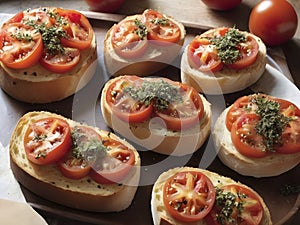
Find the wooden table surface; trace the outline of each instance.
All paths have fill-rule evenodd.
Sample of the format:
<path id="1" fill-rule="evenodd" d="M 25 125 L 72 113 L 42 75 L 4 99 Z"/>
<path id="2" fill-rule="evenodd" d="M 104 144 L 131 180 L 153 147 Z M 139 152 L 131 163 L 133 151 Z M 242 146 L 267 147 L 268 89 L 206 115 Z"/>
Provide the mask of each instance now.
<path id="1" fill-rule="evenodd" d="M 231 26 L 236 25 L 239 29 L 248 30 L 248 20 L 251 10 L 255 4 L 259 2 L 258 0 L 243 0 L 241 4 L 233 10 L 224 12 L 219 12 L 210 10 L 199 0 L 190 0 L 186 1 L 178 0 L 173 0 L 169 1 L 163 0 L 142 0 L 138 1 L 134 0 L 126 0 L 125 4 L 120 8 L 116 15 L 100 15 L 102 16 L 114 18 L 119 18 L 119 14 L 124 15 L 128 15 L 142 12 L 144 9 L 149 8 L 157 9 L 190 26 L 194 26 L 198 28 L 206 28 L 226 25 Z M 298 88 L 300 87 L 300 65 L 299 61 L 300 55 L 300 0 L 289 0 L 297 10 L 299 22 L 297 32 L 293 39 L 278 47 L 272 48 L 268 48 L 268 52 L 280 52 L 279 56 L 287 65 L 287 69 L 285 75 L 291 77 Z M 83 0 L 38 0 L 22 0 L 18 1 L 12 0 L 2 0 L 0 3 L 0 13 L 15 13 L 28 8 L 33 8 L 41 6 L 57 6 L 89 12 L 89 8 Z M 287 224 L 294 225 L 300 224 L 300 212 L 298 211 L 292 221 Z M 57 222 L 56 225 L 66 224 Z"/>

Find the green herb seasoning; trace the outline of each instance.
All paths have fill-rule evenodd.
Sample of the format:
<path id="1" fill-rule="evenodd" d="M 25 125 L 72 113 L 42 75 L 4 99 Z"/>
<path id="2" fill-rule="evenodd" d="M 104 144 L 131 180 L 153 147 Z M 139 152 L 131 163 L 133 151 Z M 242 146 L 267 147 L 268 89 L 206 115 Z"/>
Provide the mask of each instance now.
<path id="1" fill-rule="evenodd" d="M 282 143 L 281 137 L 283 132 L 285 128 L 292 119 L 293 118 L 287 117 L 280 113 L 280 104 L 277 102 L 262 97 L 258 97 L 253 100 L 257 105 L 256 114 L 259 115 L 260 119 L 255 128 L 257 133 L 263 136 L 266 148 L 270 151 L 274 151 L 274 145 L 281 145 Z"/>
<path id="2" fill-rule="evenodd" d="M 17 33 L 11 35 L 12 37 L 19 41 L 31 42 L 33 39 L 33 38 L 30 34 L 26 33 L 17 32 Z"/>
<path id="3" fill-rule="evenodd" d="M 216 207 L 220 209 L 220 210 L 216 215 L 217 222 L 222 225 L 229 224 L 237 224 L 237 220 L 240 216 L 243 210 L 244 199 L 246 198 L 246 195 L 242 193 L 238 192 L 239 193 L 235 194 L 231 192 L 225 192 L 225 191 L 221 189 L 216 187 L 216 198 L 215 203 Z M 233 215 L 236 215 L 234 219 Z"/>
<path id="4" fill-rule="evenodd" d="M 60 39 L 67 36 L 66 32 L 62 27 L 61 25 L 65 25 L 67 24 L 67 20 L 61 17 L 56 13 L 50 12 L 52 11 L 47 11 L 47 14 L 51 17 L 55 19 L 56 22 L 57 23 L 49 27 L 45 22 L 40 23 L 36 23 L 38 22 L 34 20 L 29 20 L 25 21 L 25 24 L 30 26 L 37 30 L 37 31 L 41 33 L 42 37 L 43 44 L 48 54 L 52 55 L 59 54 L 64 54 L 64 51 L 65 52 Z"/>
<path id="5" fill-rule="evenodd" d="M 151 22 L 152 23 L 156 25 L 168 25 L 169 24 L 169 20 L 168 19 L 163 17 L 164 18 L 160 18 L 152 19 Z"/>
<path id="6" fill-rule="evenodd" d="M 148 32 L 146 25 L 140 20 L 139 19 L 135 19 L 134 22 L 137 28 L 137 30 L 135 30 L 135 34 L 137 34 L 142 40 L 147 36 Z"/>
<path id="7" fill-rule="evenodd" d="M 239 43 L 244 42 L 247 40 L 245 35 L 242 33 L 237 29 L 233 28 L 229 28 L 228 32 L 223 36 L 217 37 L 215 37 L 211 39 L 211 43 L 215 45 L 217 50 L 218 50 L 218 55 L 222 62 L 226 63 L 227 64 L 231 64 L 235 62 L 239 59 L 240 55 L 239 51 L 237 47 Z"/>
<path id="8" fill-rule="evenodd" d="M 79 128 L 76 127 L 72 132 L 72 136 L 73 150 L 73 156 L 78 159 L 82 159 L 83 157 L 86 161 L 90 162 L 94 162 L 98 159 L 100 159 L 106 156 L 107 154 L 108 148 L 103 145 L 102 141 L 95 137 L 91 138 L 84 132 Z"/>
<path id="9" fill-rule="evenodd" d="M 162 111 L 168 109 L 168 106 L 172 103 L 179 102 L 183 102 L 182 97 L 180 94 L 179 87 L 174 86 L 167 82 L 162 79 L 161 79 L 157 81 L 145 81 L 141 86 L 137 87 L 132 86 L 128 86 L 123 89 L 125 93 L 129 95 L 134 99 L 142 103 L 142 104 L 149 105 L 152 103 L 157 110 Z"/>

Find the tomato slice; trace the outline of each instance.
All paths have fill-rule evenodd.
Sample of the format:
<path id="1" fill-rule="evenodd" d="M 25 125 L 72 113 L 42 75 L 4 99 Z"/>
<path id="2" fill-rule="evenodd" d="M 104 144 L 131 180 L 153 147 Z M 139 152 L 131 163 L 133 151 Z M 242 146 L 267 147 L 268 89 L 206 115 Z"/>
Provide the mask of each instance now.
<path id="1" fill-rule="evenodd" d="M 59 8 L 53 11 L 58 14 L 60 16 L 68 22 L 63 23 L 63 27 L 67 34 L 67 37 L 65 37 L 61 38 L 61 43 L 65 46 L 82 50 L 89 48 L 93 39 L 94 33 L 91 25 L 88 20 L 84 15 L 77 11 L 73 10 L 68 10 Z"/>
<path id="2" fill-rule="evenodd" d="M 127 175 L 130 171 L 134 165 L 135 161 L 135 157 L 134 153 L 132 149 L 130 149 L 120 142 L 112 139 L 108 138 L 103 140 L 103 144 L 107 147 L 107 155 L 99 159 L 93 163 L 92 168 L 90 175 L 93 180 L 98 183 L 103 184 L 109 184 L 118 183 L 122 181 Z"/>
<path id="3" fill-rule="evenodd" d="M 188 61 L 191 67 L 198 70 L 205 72 L 216 72 L 222 69 L 223 68 L 223 64 L 219 57 L 218 56 L 218 52 L 214 46 L 209 40 L 209 39 L 198 36 L 196 36 L 190 43 L 188 46 Z"/>
<path id="4" fill-rule="evenodd" d="M 153 40 L 157 41 L 154 43 L 163 44 L 172 43 L 176 43 L 180 40 L 181 34 L 181 32 L 179 26 L 167 18 L 162 14 L 155 10 L 149 9 L 148 9 L 143 12 L 143 21 L 145 21 L 145 23 L 148 29 L 148 38 L 149 40 Z"/>
<path id="5" fill-rule="evenodd" d="M 56 73 L 65 73 L 70 71 L 79 63 L 80 57 L 80 52 L 78 49 L 74 48 L 64 48 L 64 52 L 62 53 L 52 54 L 44 52 L 42 57 L 40 60 L 40 64 L 48 70 L 53 72 Z"/>
<path id="6" fill-rule="evenodd" d="M 136 58 L 142 56 L 148 48 L 148 42 L 145 29 L 146 29 L 145 25 L 141 21 L 139 18 L 132 20 L 124 20 L 120 22 L 111 29 L 113 29 L 112 33 L 111 38 L 112 45 L 115 51 L 120 57 L 127 58 Z"/>
<path id="7" fill-rule="evenodd" d="M 0 60 L 8 67 L 15 69 L 22 69 L 30 67 L 36 64 L 40 58 L 42 54 L 43 50 L 43 46 L 41 34 L 32 28 L 28 26 L 21 23 L 10 23 L 12 24 L 7 24 L 0 34 L 0 41 L 1 39 L 0 48 Z"/>
<path id="8" fill-rule="evenodd" d="M 178 82 L 173 82 L 167 81 L 174 85 L 179 86 L 179 91 L 182 98 L 180 101 L 176 101 L 169 104 L 167 109 L 162 111 L 157 109 L 154 110 L 158 116 L 163 119 L 166 125 L 169 130 L 181 130 L 189 128 L 196 124 L 203 115 L 204 111 L 204 108 L 202 100 L 198 92 L 193 88 Z"/>
<path id="9" fill-rule="evenodd" d="M 26 153 L 27 158 L 32 162 L 36 164 L 51 164 L 56 162 L 62 158 L 70 149 L 72 144 L 71 135 L 69 124 L 65 121 L 61 119 L 53 117 L 49 117 L 35 121 L 29 126 L 24 136 L 24 145 Z"/>
<path id="10" fill-rule="evenodd" d="M 55 22 L 55 17 L 54 19 L 53 14 L 51 14 L 49 9 L 41 7 L 40 8 L 28 9 L 30 10 L 23 11 L 23 14 L 22 23 L 27 24 L 31 24 L 31 26 L 40 25 L 41 25 L 48 28 L 52 26 Z"/>
<path id="11" fill-rule="evenodd" d="M 209 225 L 228 225 L 232 224 L 253 225 L 260 225 L 263 215 L 263 208 L 261 203 L 257 194 L 250 189 L 245 186 L 240 185 L 236 184 L 230 184 L 223 186 L 217 190 L 215 205 L 211 211 L 205 219 L 206 223 Z"/>
<path id="12" fill-rule="evenodd" d="M 257 133 L 255 128 L 257 123 L 258 123 L 259 119 L 258 115 L 254 114 L 242 114 L 233 124 L 231 130 L 231 139 L 233 144 L 240 153 L 248 157 L 260 158 L 265 156 L 269 153 L 268 152 L 264 143 L 263 137 Z"/>
<path id="13" fill-rule="evenodd" d="M 124 88 L 129 87 L 134 87 L 142 85 L 143 80 L 136 76 L 123 76 L 122 78 L 118 79 L 109 86 L 107 91 L 106 100 L 111 107 L 112 110 L 115 115 L 124 121 L 132 123 L 137 123 L 142 122 L 148 119 L 152 113 L 152 105 L 146 105 L 132 98 L 129 94 L 124 92 Z"/>
<path id="14" fill-rule="evenodd" d="M 212 183 L 209 178 L 200 172 L 192 171 L 185 171 L 183 172 L 179 172 L 168 179 L 165 183 L 163 190 L 163 201 L 167 211 L 169 212 L 171 216 L 180 221 L 187 222 L 194 222 L 202 220 L 211 210 L 214 204 L 216 194 L 215 189 Z"/>
<path id="15" fill-rule="evenodd" d="M 253 37 L 248 35 L 246 38 L 247 38 L 247 41 L 239 44 L 237 47 L 237 48 L 239 51 L 240 55 L 237 61 L 231 64 L 226 64 L 227 67 L 238 70 L 243 69 L 253 64 L 256 60 L 258 56 L 259 48 L 259 46 L 257 42 Z"/>
<path id="16" fill-rule="evenodd" d="M 72 130 L 73 147 L 66 156 L 61 159 L 57 164 L 62 174 L 66 177 L 73 179 L 80 179 L 88 175 L 91 169 L 90 165 L 94 159 L 95 153 L 94 151 L 97 145 L 102 145 L 102 139 L 100 135 L 92 128 L 85 126 L 75 126 Z"/>

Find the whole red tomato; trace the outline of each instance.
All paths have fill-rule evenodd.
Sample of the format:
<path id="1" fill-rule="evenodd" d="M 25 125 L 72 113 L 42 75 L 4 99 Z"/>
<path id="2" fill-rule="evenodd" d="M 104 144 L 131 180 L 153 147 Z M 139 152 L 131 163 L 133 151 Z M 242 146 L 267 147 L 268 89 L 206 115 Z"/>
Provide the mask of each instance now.
<path id="1" fill-rule="evenodd" d="M 88 5 L 89 5 L 90 9 L 90 10 L 95 11 L 108 13 L 112 13 L 118 10 L 125 1 L 126 0 L 85 0 Z"/>
<path id="2" fill-rule="evenodd" d="M 242 0 L 202 0 L 203 3 L 208 7 L 212 9 L 221 11 L 225 10 L 229 10 L 234 8 L 240 4 Z"/>
<path id="3" fill-rule="evenodd" d="M 296 32 L 298 23 L 297 15 L 295 10 L 291 4 L 286 0 L 262 0 L 253 8 L 250 14 L 249 21 L 249 28 L 250 32 L 261 38 L 267 46 L 273 46 L 281 44 L 289 40 L 293 37 Z"/>

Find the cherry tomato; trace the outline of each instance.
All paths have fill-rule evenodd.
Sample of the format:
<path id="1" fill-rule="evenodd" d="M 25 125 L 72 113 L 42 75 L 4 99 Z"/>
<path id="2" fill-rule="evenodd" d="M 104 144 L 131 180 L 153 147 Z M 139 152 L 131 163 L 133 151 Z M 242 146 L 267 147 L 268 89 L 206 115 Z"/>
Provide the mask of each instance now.
<path id="1" fill-rule="evenodd" d="M 0 60 L 8 67 L 15 69 L 22 69 L 30 67 L 36 64 L 39 60 L 41 56 L 43 51 L 43 47 L 41 34 L 32 28 L 28 26 L 21 23 L 11 23 L 7 24 L 0 34 Z"/>
<path id="2" fill-rule="evenodd" d="M 182 172 L 179 172 L 168 179 L 165 183 L 163 190 L 163 201 L 166 209 L 170 214 L 171 216 L 180 221 L 185 222 L 194 222 L 202 220 L 210 211 L 213 207 L 215 199 L 216 194 L 215 189 L 212 183 L 209 178 L 200 172 L 190 171 L 186 171 Z"/>
<path id="3" fill-rule="evenodd" d="M 241 2 L 243 0 L 202 0 L 203 3 L 208 7 L 214 10 L 220 10 L 220 11 L 233 9 L 234 8 L 238 6 Z"/>
<path id="4" fill-rule="evenodd" d="M 56 162 L 62 158 L 70 149 L 72 144 L 71 135 L 69 124 L 65 121 L 58 118 L 50 117 L 35 121 L 29 126 L 24 136 L 24 145 L 26 153 L 27 158 L 32 162 L 36 164 L 51 164 Z"/>
<path id="5" fill-rule="evenodd" d="M 156 109 L 156 114 L 163 119 L 166 125 L 169 130 L 182 130 L 191 127 L 197 123 L 202 116 L 204 112 L 204 108 L 202 100 L 200 96 L 197 91 L 193 88 L 178 82 L 174 82 L 166 81 L 179 87 L 180 95 L 182 98 L 182 100 L 178 102 L 170 103 L 167 109 L 162 111 Z"/>
<path id="6" fill-rule="evenodd" d="M 80 57 L 80 52 L 78 49 L 74 48 L 69 48 L 65 47 L 63 53 L 53 54 L 48 53 L 44 52 L 43 56 L 40 60 L 40 64 L 48 70 L 57 73 L 64 73 L 70 71 L 79 63 Z"/>
<path id="7" fill-rule="evenodd" d="M 209 225 L 225 225 L 234 224 L 253 225 L 257 225 L 261 224 L 262 219 L 264 210 L 257 194 L 248 187 L 236 184 L 231 184 L 223 186 L 217 190 L 216 196 L 219 201 L 215 201 L 215 204 L 213 208 L 205 219 L 206 223 Z M 224 208 L 227 213 L 232 210 L 231 214 L 224 214 L 223 210 Z M 223 221 L 222 223 L 218 221 Z"/>
<path id="8" fill-rule="evenodd" d="M 264 157 L 269 153 L 264 143 L 264 140 L 262 136 L 257 133 L 255 128 L 257 123 L 258 123 L 259 119 L 258 115 L 254 114 L 247 114 L 245 113 L 240 116 L 233 124 L 231 130 L 231 139 L 233 144 L 240 153 L 248 157 L 259 158 Z"/>
<path id="9" fill-rule="evenodd" d="M 117 11 L 123 4 L 126 1 L 124 0 L 85 0 L 86 3 L 90 6 L 90 10 L 95 11 L 109 13 L 113 13 Z"/>
<path id="10" fill-rule="evenodd" d="M 108 138 L 103 140 L 103 144 L 107 147 L 107 154 L 103 157 L 97 160 L 93 163 L 92 168 L 90 175 L 92 179 L 98 183 L 103 184 L 109 184 L 118 183 L 124 179 L 130 171 L 134 165 L 135 161 L 135 156 L 133 150 L 128 148 L 120 142 L 112 139 L 113 138 Z"/>
<path id="11" fill-rule="evenodd" d="M 120 57 L 127 58 L 136 58 L 141 56 L 144 54 L 148 47 L 148 42 L 146 34 L 144 29 L 146 29 L 145 25 L 143 25 L 141 20 L 139 19 L 135 19 L 137 20 L 124 20 L 119 23 L 112 28 L 113 30 L 111 39 L 112 43 L 112 45 L 115 51 Z"/>
<path id="12" fill-rule="evenodd" d="M 123 92 L 125 87 L 140 86 L 142 82 L 142 79 L 136 76 L 125 76 L 119 79 L 118 79 L 109 86 L 107 91 L 106 100 L 111 107 L 113 113 L 121 119 L 128 122 L 133 123 L 137 123 L 142 122 L 148 119 L 152 113 L 152 105 L 147 106 L 141 103 L 134 99 L 128 94 Z"/>
<path id="13" fill-rule="evenodd" d="M 179 41 L 181 36 L 181 32 L 179 26 L 170 20 L 168 19 L 162 14 L 154 10 L 150 9 L 143 11 L 143 15 L 145 23 L 148 29 L 148 39 L 151 40 L 155 40 L 157 44 L 175 43 Z"/>
<path id="14" fill-rule="evenodd" d="M 100 135 L 92 128 L 85 126 L 75 126 L 72 130 L 73 147 L 66 156 L 61 159 L 57 164 L 62 174 L 66 177 L 73 179 L 80 179 L 88 175 L 91 169 L 91 163 L 89 157 L 92 157 L 88 154 L 94 155 L 93 150 L 97 143 L 102 144 L 102 139 Z"/>
<path id="15" fill-rule="evenodd" d="M 292 5 L 286 0 L 261 0 L 252 10 L 249 19 L 249 28 L 250 32 L 256 35 L 261 38 L 266 45 L 271 46 L 279 45 L 286 42 L 292 38 L 296 32 L 298 23 L 297 15 Z"/>
<path id="16" fill-rule="evenodd" d="M 203 38 L 199 36 L 196 36 L 191 42 L 188 47 L 188 61 L 191 67 L 199 70 L 205 72 L 216 72 L 222 69 L 223 68 L 223 64 L 221 60 L 218 56 L 218 52 L 216 49 L 207 38 Z"/>
<path id="17" fill-rule="evenodd" d="M 93 29 L 87 18 L 82 14 L 77 11 L 73 10 L 69 10 L 57 8 L 54 12 L 56 13 L 68 21 L 66 25 L 62 25 L 67 34 L 67 37 L 65 37 L 61 38 L 61 43 L 65 46 L 82 50 L 89 48 L 93 39 L 94 34 Z"/>

